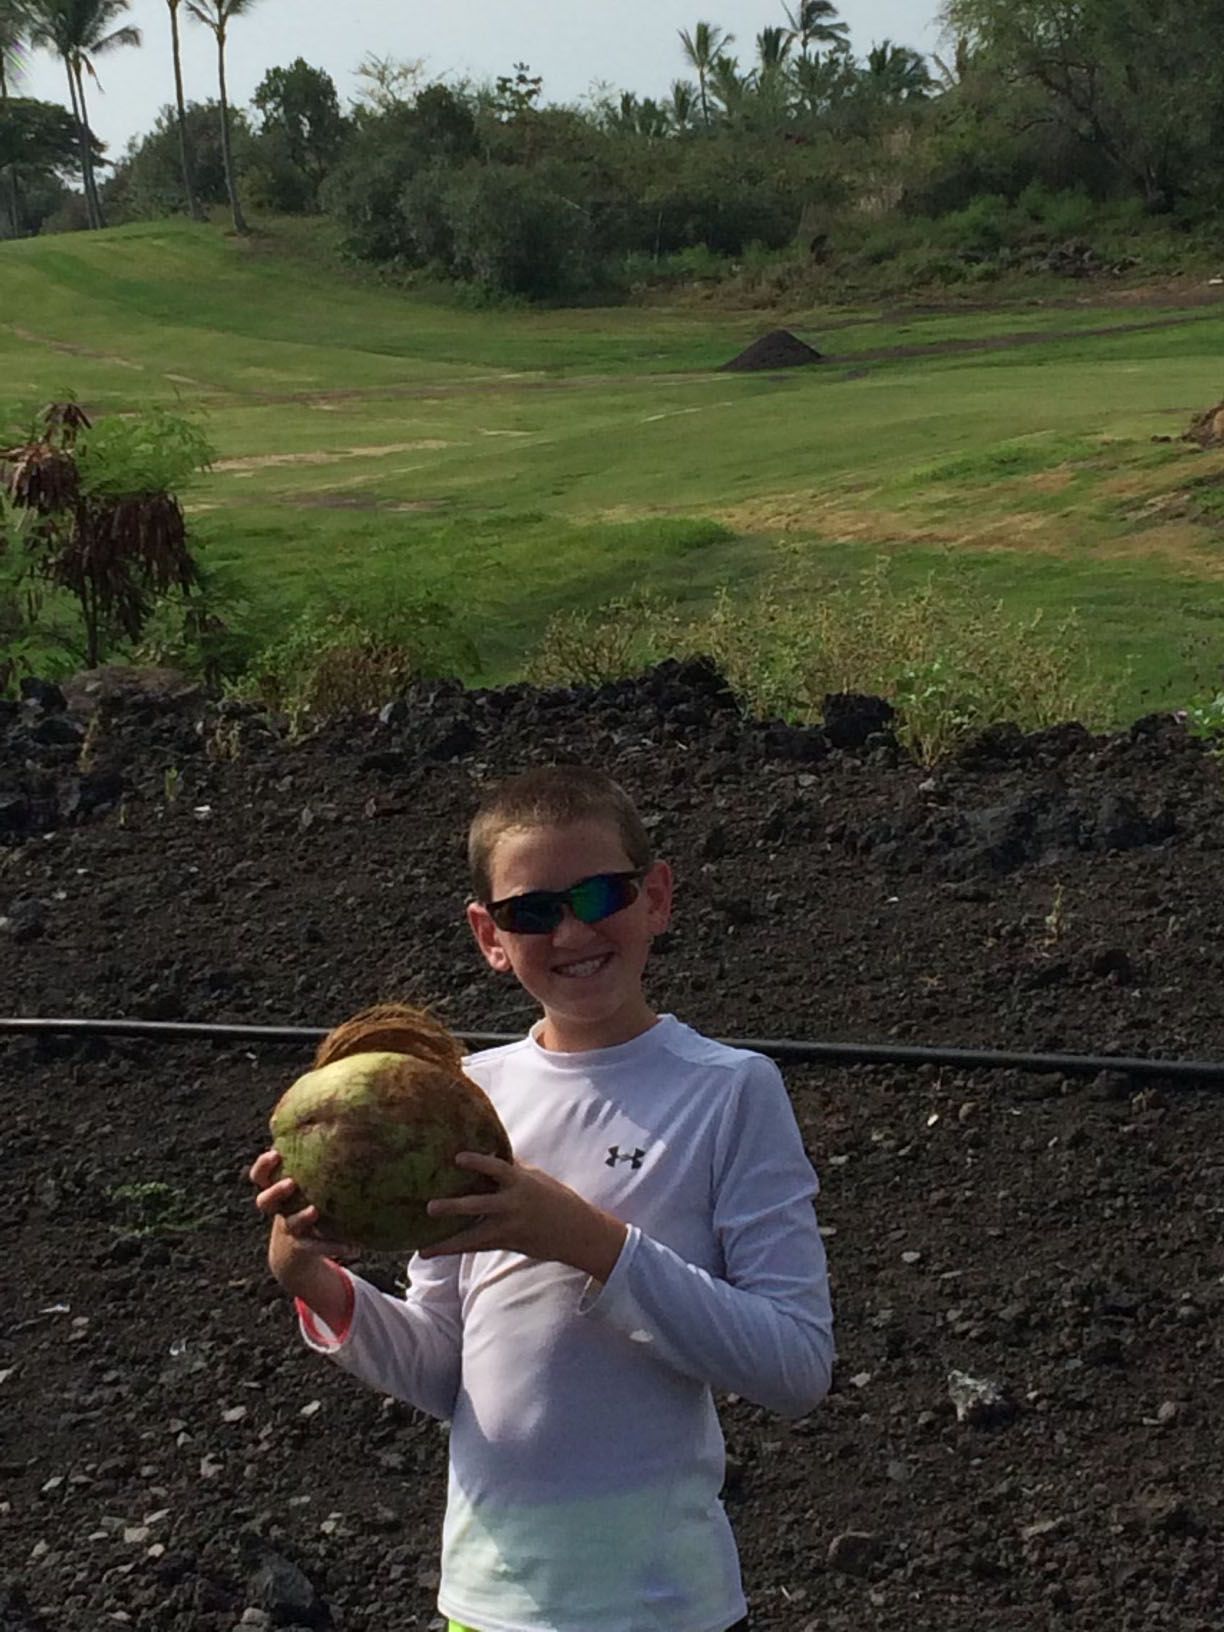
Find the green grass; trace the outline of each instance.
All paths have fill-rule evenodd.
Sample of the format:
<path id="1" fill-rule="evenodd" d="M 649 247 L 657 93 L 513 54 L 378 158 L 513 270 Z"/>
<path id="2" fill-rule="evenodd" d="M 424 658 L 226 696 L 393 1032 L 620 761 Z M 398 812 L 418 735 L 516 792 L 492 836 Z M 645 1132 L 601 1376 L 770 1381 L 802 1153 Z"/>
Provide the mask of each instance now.
<path id="1" fill-rule="evenodd" d="M 797 595 L 853 580 L 883 551 L 910 577 L 958 569 L 1020 611 L 1078 609 L 1103 672 L 1127 675 L 1126 709 L 1186 693 L 1224 656 L 1218 634 L 1224 506 L 1210 480 L 1221 456 L 1158 443 L 1219 396 L 1224 310 L 1035 305 L 949 313 L 729 312 L 694 306 L 573 310 L 473 309 L 345 273 L 314 226 L 274 227 L 246 247 L 208 227 L 166 224 L 0 245 L 0 412 L 70 391 L 98 413 L 162 402 L 199 415 L 218 453 L 218 467 L 185 496 L 200 544 L 247 583 L 253 624 L 268 631 L 320 601 L 378 606 L 391 587 L 428 589 L 463 611 L 487 681 L 512 675 L 553 612 L 645 586 L 699 607 L 725 582 L 745 593 L 766 575 L 783 572 Z M 835 357 L 826 367 L 764 377 L 713 372 L 752 338 L 781 322 Z M 1049 334 L 1031 344 L 860 361 L 865 351 Z"/>

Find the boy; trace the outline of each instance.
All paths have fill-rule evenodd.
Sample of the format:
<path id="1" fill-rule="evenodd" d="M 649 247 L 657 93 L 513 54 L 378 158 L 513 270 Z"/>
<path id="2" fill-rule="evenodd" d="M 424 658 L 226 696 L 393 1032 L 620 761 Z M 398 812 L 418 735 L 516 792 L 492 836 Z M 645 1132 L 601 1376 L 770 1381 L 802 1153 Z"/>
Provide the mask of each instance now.
<path id="1" fill-rule="evenodd" d="M 669 923 L 673 882 L 625 792 L 604 774 L 566 765 L 529 771 L 491 792 L 477 812 L 468 838 L 474 897 L 466 912 L 479 949 L 493 969 L 513 974 L 544 1011 L 527 1039 L 470 1057 L 465 1068 L 492 1099 L 512 1139 L 514 1163 L 470 1153 L 457 1161 L 495 1180 L 497 1192 L 430 1202 L 434 1215 L 472 1216 L 470 1228 L 413 1258 L 406 1299 L 393 1298 L 346 1274 L 312 1237 L 313 1208 L 284 1219 L 276 1210 L 293 1192 L 270 1151 L 252 1167 L 259 1209 L 272 1218 L 269 1265 L 298 1303 L 305 1340 L 379 1390 L 452 1422 L 440 1605 L 455 1632 L 717 1632 L 747 1624 L 735 1545 L 722 1505 L 723 1443 L 711 1390 L 729 1390 L 789 1416 L 808 1412 L 827 1392 L 834 1353 L 823 1247 L 811 1203 L 817 1187 L 778 1071 L 766 1058 L 716 1044 L 647 1005 L 642 980 L 651 940 Z"/>

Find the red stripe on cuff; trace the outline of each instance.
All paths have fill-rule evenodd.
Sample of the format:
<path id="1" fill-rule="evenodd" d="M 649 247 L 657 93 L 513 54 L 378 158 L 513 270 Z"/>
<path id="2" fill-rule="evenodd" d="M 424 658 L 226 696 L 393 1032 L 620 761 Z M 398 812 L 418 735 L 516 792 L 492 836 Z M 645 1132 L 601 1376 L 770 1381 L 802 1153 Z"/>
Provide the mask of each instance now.
<path id="1" fill-rule="evenodd" d="M 332 1328 L 326 1325 L 313 1309 L 300 1298 L 295 1298 L 295 1307 L 304 1330 L 311 1340 L 319 1344 L 340 1346 L 345 1340 L 351 1325 L 355 1308 L 355 1292 L 351 1277 L 341 1266 L 328 1259 L 327 1264 L 343 1279 L 345 1291 L 345 1307 L 342 1321 L 338 1328 Z"/>

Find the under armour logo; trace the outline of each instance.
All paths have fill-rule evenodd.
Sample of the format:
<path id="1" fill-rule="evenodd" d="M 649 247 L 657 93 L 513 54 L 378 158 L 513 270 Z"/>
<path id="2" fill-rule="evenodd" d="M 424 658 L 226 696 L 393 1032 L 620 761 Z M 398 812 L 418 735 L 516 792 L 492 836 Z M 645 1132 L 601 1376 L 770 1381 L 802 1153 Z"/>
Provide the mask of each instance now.
<path id="1" fill-rule="evenodd" d="M 636 1171 L 642 1167 L 646 1152 L 638 1147 L 631 1153 L 621 1154 L 619 1145 L 609 1146 L 609 1152 L 605 1165 L 613 1168 L 620 1162 L 630 1163 L 633 1170 Z"/>

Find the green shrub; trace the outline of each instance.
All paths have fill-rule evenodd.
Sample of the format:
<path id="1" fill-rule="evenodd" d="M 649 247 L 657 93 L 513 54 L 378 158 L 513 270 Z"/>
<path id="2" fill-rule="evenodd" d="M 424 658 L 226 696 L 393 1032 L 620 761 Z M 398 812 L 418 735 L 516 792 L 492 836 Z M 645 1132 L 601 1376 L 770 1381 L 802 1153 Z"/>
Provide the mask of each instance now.
<path id="1" fill-rule="evenodd" d="M 517 295 L 539 300 L 576 292 L 590 281 L 590 221 L 587 211 L 551 184 L 546 174 L 516 166 L 472 162 L 459 168 L 438 164 L 419 170 L 403 187 L 400 208 L 413 265 L 432 264 L 445 274 L 499 295 Z"/>
<path id="2" fill-rule="evenodd" d="M 973 256 L 994 256 L 1017 236 L 1016 222 L 1007 200 L 999 195 L 980 195 L 960 210 L 949 213 L 938 224 L 939 240 L 956 251 Z"/>
<path id="3" fill-rule="evenodd" d="M 1102 210 L 1083 188 L 1054 191 L 1035 181 L 1026 187 L 1017 200 L 1018 211 L 1043 228 L 1051 239 L 1058 240 L 1083 237 L 1092 233 Z"/>
<path id="4" fill-rule="evenodd" d="M 32 518 L 0 489 L 0 698 L 17 692 L 21 677 L 35 675 L 53 680 L 80 666 L 84 653 L 74 625 L 68 598 L 45 581 L 38 552 L 31 547 Z"/>
<path id="5" fill-rule="evenodd" d="M 592 609 L 570 609 L 554 614 L 524 668 L 524 678 L 537 686 L 601 685 L 637 674 L 667 655 L 680 637 L 681 624 L 669 602 L 646 591 L 636 591 Z"/>
<path id="6" fill-rule="evenodd" d="M 240 678 L 258 649 L 258 638 L 251 629 L 252 609 L 241 581 L 231 568 L 201 564 L 198 582 L 187 595 L 158 602 L 146 620 L 139 642 L 132 647 L 129 658 L 135 664 L 171 668 L 203 680 L 210 690 L 217 691 Z"/>
<path id="7" fill-rule="evenodd" d="M 479 666 L 473 649 L 452 609 L 430 596 L 403 597 L 378 612 L 338 606 L 307 611 L 259 653 L 234 688 L 239 694 L 254 697 L 266 706 L 286 713 L 295 724 L 378 708 L 413 681 Z"/>

